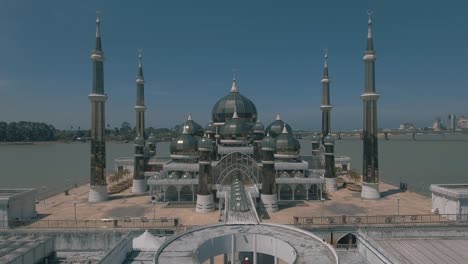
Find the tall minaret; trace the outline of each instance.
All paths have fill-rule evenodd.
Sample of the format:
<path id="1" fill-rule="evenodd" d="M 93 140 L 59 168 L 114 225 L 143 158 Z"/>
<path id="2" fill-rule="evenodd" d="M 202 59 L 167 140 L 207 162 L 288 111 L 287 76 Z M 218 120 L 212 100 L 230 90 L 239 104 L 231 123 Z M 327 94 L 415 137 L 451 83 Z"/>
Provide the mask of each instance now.
<path id="1" fill-rule="evenodd" d="M 207 213 L 215 210 L 214 201 L 212 191 L 212 163 L 213 141 L 205 134 L 203 138 L 198 141 L 199 161 L 199 167 L 198 188 L 196 206 L 196 213 Z"/>
<path id="2" fill-rule="evenodd" d="M 105 135 L 105 102 L 108 96 L 104 94 L 104 77 L 103 68 L 104 54 L 102 50 L 100 27 L 100 18 L 98 12 L 96 20 L 96 44 L 95 48 L 92 52 L 91 58 L 93 63 L 93 87 L 92 92 L 89 96 L 91 103 L 92 110 L 91 111 L 91 166 L 90 185 L 89 202 L 100 202 L 108 199 L 106 176 L 105 170 L 106 166 Z"/>
<path id="3" fill-rule="evenodd" d="M 276 148 L 276 140 L 268 133 L 263 139 L 261 143 L 262 157 L 262 169 L 263 167 L 261 178 L 262 185 L 261 194 L 260 199 L 261 197 L 262 204 L 265 210 L 270 213 L 278 211 L 278 197 L 276 191 L 276 182 L 274 164 L 274 155 Z"/>
<path id="4" fill-rule="evenodd" d="M 330 132 L 330 114 L 332 107 L 330 104 L 330 90 L 329 86 L 330 82 L 328 74 L 328 54 L 327 50 L 325 50 L 324 61 L 324 69 L 323 76 L 321 82 L 323 86 L 322 91 L 322 103 L 320 107 L 320 108 L 322 112 L 322 142 L 323 144 L 323 140 Z"/>
<path id="5" fill-rule="evenodd" d="M 144 101 L 144 82 L 142 62 L 142 51 L 143 50 L 139 49 L 139 57 L 138 72 L 136 82 L 136 103 L 135 107 L 136 115 L 136 131 L 137 137 L 134 143 L 135 147 L 134 160 L 134 173 L 132 191 L 134 193 L 140 194 L 146 192 L 146 183 L 144 177 L 144 158 L 143 151 L 144 143 L 145 135 L 144 137 L 145 129 L 145 118 L 144 114 L 146 109 Z"/>
<path id="6" fill-rule="evenodd" d="M 365 51 L 363 59 L 365 63 L 365 88 L 364 92 L 361 96 L 364 108 L 363 111 L 364 115 L 363 120 L 363 183 L 361 195 L 363 199 L 380 199 L 379 184 L 378 161 L 377 120 L 377 100 L 380 95 L 376 93 L 375 86 L 375 62 L 376 58 L 373 43 L 371 27 L 372 23 L 371 18 L 372 12 L 368 11 L 369 18 L 368 23 L 367 50 Z"/>
<path id="7" fill-rule="evenodd" d="M 136 103 L 135 107 L 136 113 L 136 133 L 142 137 L 145 138 L 145 111 L 146 109 L 144 99 L 144 82 L 142 62 L 142 51 L 143 50 L 139 49 L 139 56 L 138 73 L 136 81 Z"/>

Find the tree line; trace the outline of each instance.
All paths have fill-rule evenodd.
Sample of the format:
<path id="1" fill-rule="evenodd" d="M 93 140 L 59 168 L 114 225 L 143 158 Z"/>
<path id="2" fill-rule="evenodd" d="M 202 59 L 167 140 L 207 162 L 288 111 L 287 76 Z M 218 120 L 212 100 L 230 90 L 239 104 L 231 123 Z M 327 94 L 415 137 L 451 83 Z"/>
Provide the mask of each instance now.
<path id="1" fill-rule="evenodd" d="M 49 124 L 41 122 L 30 122 L 26 121 L 12 122 L 4 122 L 0 121 L 0 142 L 25 142 L 48 141 L 87 141 L 90 137 L 90 129 L 83 130 L 79 127 L 75 128 L 72 126 L 68 129 L 60 130 Z M 127 122 L 123 122 L 121 126 L 113 128 L 107 125 L 105 130 L 107 139 L 117 141 L 132 141 L 136 136 L 136 129 Z M 154 135 L 157 141 L 166 141 L 176 137 L 176 131 L 172 129 L 147 127 L 145 130 L 145 135 L 147 139 L 151 133 Z"/>

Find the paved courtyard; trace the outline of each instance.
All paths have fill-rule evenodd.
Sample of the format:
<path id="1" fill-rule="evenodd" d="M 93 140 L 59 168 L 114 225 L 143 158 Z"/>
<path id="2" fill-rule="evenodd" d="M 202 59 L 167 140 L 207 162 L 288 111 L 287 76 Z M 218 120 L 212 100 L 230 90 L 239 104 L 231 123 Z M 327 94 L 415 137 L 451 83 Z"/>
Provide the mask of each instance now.
<path id="1" fill-rule="evenodd" d="M 194 204 L 177 206 L 165 206 L 165 204 L 157 204 L 153 206 L 148 195 L 142 195 L 138 196 L 131 194 L 129 190 L 110 196 L 110 201 L 99 203 L 91 203 L 87 202 L 89 186 L 85 185 L 70 190 L 70 195 L 59 194 L 37 203 L 37 210 L 42 219 L 61 219 L 74 220 L 75 202 L 77 219 L 98 219 L 117 218 L 121 219 L 125 217 L 137 218 L 145 216 L 149 219 L 164 217 L 179 217 L 182 225 L 202 225 L 218 223 L 219 218 L 219 210 L 206 214 L 199 214 L 195 212 Z M 359 193 L 343 189 L 339 190 L 324 201 L 315 201 L 299 202 L 294 204 L 280 202 L 280 212 L 267 215 L 259 215 L 266 222 L 289 224 L 293 224 L 293 216 L 315 216 L 354 215 L 396 215 L 398 210 L 398 198 L 400 199 L 399 206 L 400 214 L 430 214 L 431 204 L 430 198 L 409 191 L 401 192 L 394 186 L 382 183 L 380 187 L 382 194 L 382 199 L 374 201 L 361 199 Z"/>

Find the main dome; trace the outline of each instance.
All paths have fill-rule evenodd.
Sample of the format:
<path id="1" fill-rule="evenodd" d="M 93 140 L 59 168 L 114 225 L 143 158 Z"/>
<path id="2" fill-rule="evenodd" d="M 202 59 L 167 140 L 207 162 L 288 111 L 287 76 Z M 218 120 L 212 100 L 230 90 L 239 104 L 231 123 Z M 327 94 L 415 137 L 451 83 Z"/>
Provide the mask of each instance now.
<path id="1" fill-rule="evenodd" d="M 237 110 L 237 114 L 240 119 L 243 119 L 247 122 L 251 123 L 255 123 L 257 119 L 257 111 L 256 107 L 253 102 L 246 97 L 240 94 L 237 88 L 236 81 L 234 78 L 232 85 L 230 93 L 219 100 L 214 106 L 212 110 L 212 119 L 214 123 L 224 123 L 232 118 L 235 109 Z"/>

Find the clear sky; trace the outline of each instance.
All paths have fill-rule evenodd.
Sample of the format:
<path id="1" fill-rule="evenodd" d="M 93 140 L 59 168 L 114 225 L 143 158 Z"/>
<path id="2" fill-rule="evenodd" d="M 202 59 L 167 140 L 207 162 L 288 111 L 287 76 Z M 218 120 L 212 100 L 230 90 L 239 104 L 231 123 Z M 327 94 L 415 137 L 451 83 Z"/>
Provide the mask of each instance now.
<path id="1" fill-rule="evenodd" d="M 328 47 L 331 82 L 332 129 L 356 129 L 362 127 L 362 102 L 359 95 L 363 92 L 364 71 L 362 57 L 366 42 L 367 26 L 366 9 L 374 9 L 373 25 L 374 43 L 377 54 L 376 71 L 376 89 L 381 95 L 378 105 L 379 127 L 396 127 L 403 122 L 413 122 L 420 126 L 429 126 L 438 115 L 446 121 L 447 114 L 468 115 L 468 1 L 402 1 L 275 1 L 271 0 L 227 1 L 154 1 L 81 0 L 73 1 L 2 0 L 0 4 L 0 121 L 44 121 L 61 128 L 76 127 L 89 128 L 90 118 L 91 64 L 90 56 L 95 36 L 95 9 L 102 10 L 102 31 L 105 56 L 105 90 L 108 95 L 106 121 L 113 127 L 127 121 L 134 125 L 135 83 L 137 68 L 137 49 L 142 48 L 146 84 L 147 126 L 170 127 L 185 120 L 188 112 L 202 125 L 209 121 L 212 105 L 230 90 L 232 69 L 237 68 L 239 90 L 256 104 L 261 120 L 266 124 L 273 120 L 276 112 L 280 112 L 284 120 L 297 129 L 319 129 L 321 124 L 320 117 L 321 78 L 323 63 L 323 49 Z"/>

